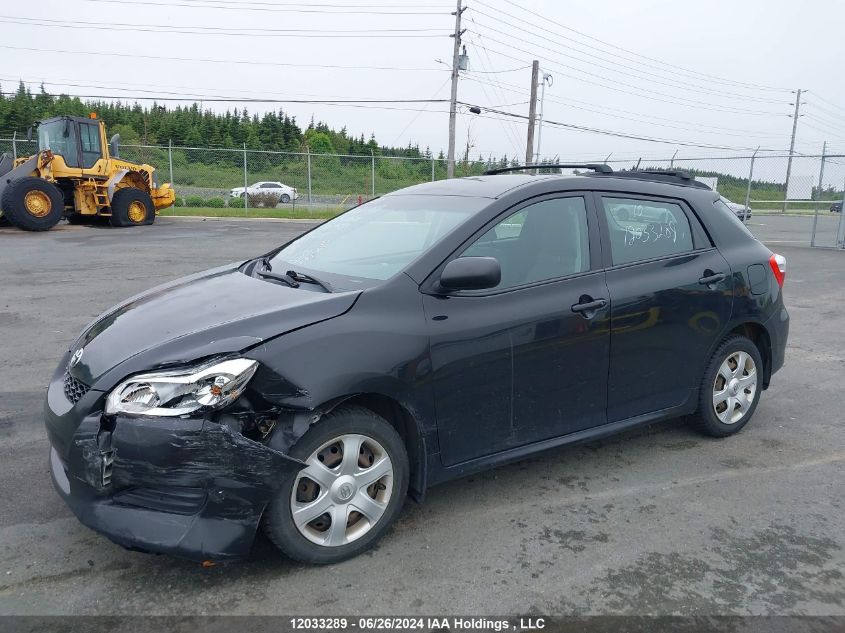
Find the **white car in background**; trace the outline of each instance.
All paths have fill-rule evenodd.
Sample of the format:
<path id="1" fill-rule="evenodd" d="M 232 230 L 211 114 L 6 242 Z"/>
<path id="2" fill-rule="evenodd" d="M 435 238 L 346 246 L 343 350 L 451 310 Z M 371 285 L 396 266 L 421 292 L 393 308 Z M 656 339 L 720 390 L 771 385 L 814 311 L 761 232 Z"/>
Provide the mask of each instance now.
<path id="1" fill-rule="evenodd" d="M 733 202 L 721 195 L 720 194 L 720 199 L 740 220 L 744 221 L 752 216 L 751 209 L 743 204 Z"/>
<path id="2" fill-rule="evenodd" d="M 286 185 L 280 182 L 268 182 L 264 181 L 255 183 L 246 188 L 240 187 L 231 189 L 230 194 L 231 198 L 241 198 L 245 191 L 249 195 L 264 193 L 275 194 L 281 203 L 288 203 L 299 198 L 297 189 Z"/>

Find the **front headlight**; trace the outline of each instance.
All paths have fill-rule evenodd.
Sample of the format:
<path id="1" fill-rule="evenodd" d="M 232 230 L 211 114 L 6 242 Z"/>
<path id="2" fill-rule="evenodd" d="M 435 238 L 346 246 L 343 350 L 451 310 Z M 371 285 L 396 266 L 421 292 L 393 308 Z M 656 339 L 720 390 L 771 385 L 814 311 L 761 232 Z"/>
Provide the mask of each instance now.
<path id="1" fill-rule="evenodd" d="M 163 416 L 180 416 L 206 408 L 219 409 L 235 401 L 257 369 L 257 361 L 244 358 L 238 358 L 177 370 L 139 374 L 125 380 L 116 386 L 108 396 L 105 408 L 107 414 L 120 413 L 134 415 Z"/>

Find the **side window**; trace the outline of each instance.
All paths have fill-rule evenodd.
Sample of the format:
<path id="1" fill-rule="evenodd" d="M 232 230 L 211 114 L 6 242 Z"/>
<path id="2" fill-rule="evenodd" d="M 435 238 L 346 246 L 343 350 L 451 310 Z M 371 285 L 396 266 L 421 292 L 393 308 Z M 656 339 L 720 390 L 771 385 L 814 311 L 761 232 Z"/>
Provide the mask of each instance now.
<path id="1" fill-rule="evenodd" d="M 460 256 L 489 256 L 498 259 L 502 270 L 502 280 L 496 289 L 502 289 L 583 272 L 589 269 L 589 247 L 587 217 L 584 199 L 580 197 L 568 197 L 539 202 L 524 208 L 503 220 L 479 238 L 463 252 Z"/>
<path id="2" fill-rule="evenodd" d="M 694 249 L 690 226 L 687 216 L 679 205 L 671 202 L 607 197 L 603 197 L 602 201 L 609 231 L 612 261 L 614 265 L 629 263 L 652 258 L 661 257 L 688 252 Z"/>
<path id="3" fill-rule="evenodd" d="M 82 149 L 82 168 L 91 168 L 102 157 L 100 141 L 99 126 L 95 124 L 83 123 L 79 125 L 80 131 L 80 138 Z"/>

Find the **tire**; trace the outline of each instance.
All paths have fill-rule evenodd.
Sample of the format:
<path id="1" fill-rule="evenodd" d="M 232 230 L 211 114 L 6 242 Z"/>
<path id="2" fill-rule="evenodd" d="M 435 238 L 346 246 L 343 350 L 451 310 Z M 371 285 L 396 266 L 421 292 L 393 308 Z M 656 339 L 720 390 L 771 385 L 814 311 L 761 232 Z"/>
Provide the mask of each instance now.
<path id="1" fill-rule="evenodd" d="M 147 192 L 130 187 L 126 187 L 118 190 L 114 193 L 111 204 L 111 225 L 115 227 L 125 227 L 147 225 L 152 224 L 155 219 L 155 209 L 151 197 Z"/>
<path id="2" fill-rule="evenodd" d="M 698 430 L 707 435 L 714 437 L 725 437 L 738 432 L 745 426 L 754 414 L 761 394 L 764 366 L 760 352 L 755 344 L 745 336 L 733 335 L 724 340 L 714 353 L 705 370 L 700 389 L 698 410 L 693 417 L 693 421 Z"/>
<path id="3" fill-rule="evenodd" d="M 50 229 L 60 221 L 64 214 L 64 198 L 60 190 L 53 184 L 37 177 L 25 177 L 14 181 L 7 186 L 0 201 L 0 206 L 3 210 L 3 214 L 13 226 L 30 231 L 42 231 Z"/>
<path id="4" fill-rule="evenodd" d="M 395 429 L 385 420 L 366 408 L 342 405 L 313 425 L 288 452 L 291 456 L 311 464 L 305 469 L 286 478 L 265 511 L 262 522 L 263 529 L 272 542 L 286 555 L 298 561 L 311 564 L 332 564 L 354 557 L 373 546 L 384 534 L 401 511 L 407 491 L 409 476 L 409 463 L 404 443 Z M 390 466 L 393 470 L 357 490 L 351 474 L 341 475 L 344 469 L 365 477 L 370 468 L 378 469 L 370 477 L 376 477 Z M 296 525 L 293 514 L 295 507 L 306 509 L 312 506 L 312 512 L 326 511 L 309 520 L 309 514 Z M 344 465 L 342 446 L 354 446 L 359 459 Z M 334 530 L 331 515 L 338 510 L 347 520 L 342 530 Z M 375 516 L 374 522 L 355 507 L 365 508 Z M 318 485 L 316 478 L 324 479 L 325 485 Z M 307 476 L 314 473 L 315 481 Z M 330 469 L 321 464 L 331 464 Z M 334 539 L 337 544 L 327 544 Z"/>
<path id="5" fill-rule="evenodd" d="M 286 193 L 281 195 L 280 200 L 281 203 L 286 204 L 290 203 L 291 199 L 291 197 Z"/>

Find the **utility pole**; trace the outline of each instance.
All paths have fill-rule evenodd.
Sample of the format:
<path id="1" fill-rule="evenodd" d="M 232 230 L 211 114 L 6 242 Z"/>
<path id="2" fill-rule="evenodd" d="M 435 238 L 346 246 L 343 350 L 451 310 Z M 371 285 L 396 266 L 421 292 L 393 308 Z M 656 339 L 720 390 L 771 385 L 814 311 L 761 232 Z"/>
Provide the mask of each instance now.
<path id="1" fill-rule="evenodd" d="M 539 60 L 533 60 L 532 67 L 528 123 L 526 155 L 524 164 L 528 165 L 533 162 L 534 149 L 534 133 L 536 114 L 537 92 L 539 77 Z"/>
<path id="2" fill-rule="evenodd" d="M 793 116 L 793 123 L 790 147 L 787 167 L 784 198 L 782 212 L 786 213 L 787 207 L 787 203 L 789 192 L 789 186 L 794 149 L 799 111 L 801 103 L 801 96 L 802 90 L 798 88 L 795 103 L 795 108 Z"/>
<path id="3" fill-rule="evenodd" d="M 545 88 L 548 83 L 550 88 L 553 84 L 553 78 L 551 74 L 547 73 L 543 73 L 541 81 L 542 84 L 540 102 L 540 106 L 539 123 L 536 155 L 535 164 L 540 164 L 540 152 L 542 136 L 543 122 L 544 102 Z"/>
<path id="4" fill-rule="evenodd" d="M 462 0 L 457 0 L 455 15 L 455 32 L 450 36 L 454 38 L 453 47 L 453 58 L 451 80 L 451 87 L 447 163 L 447 178 L 453 178 L 455 169 L 455 147 L 456 125 L 457 101 L 457 92 L 459 72 L 460 39 L 462 34 L 461 25 L 461 17 L 464 10 L 462 7 Z"/>

